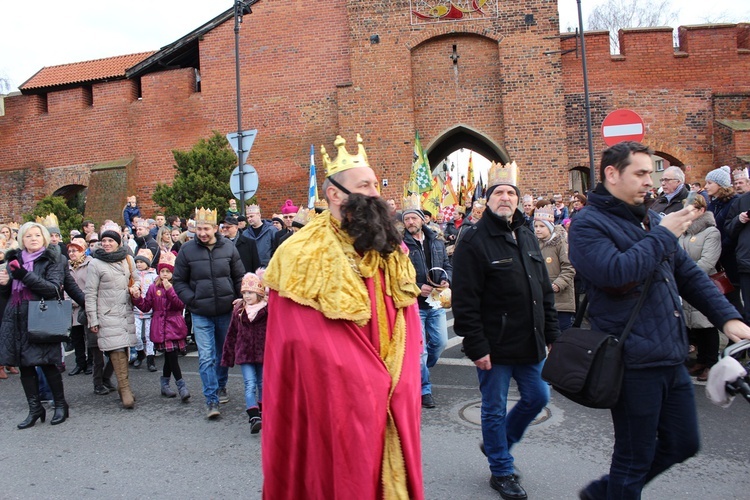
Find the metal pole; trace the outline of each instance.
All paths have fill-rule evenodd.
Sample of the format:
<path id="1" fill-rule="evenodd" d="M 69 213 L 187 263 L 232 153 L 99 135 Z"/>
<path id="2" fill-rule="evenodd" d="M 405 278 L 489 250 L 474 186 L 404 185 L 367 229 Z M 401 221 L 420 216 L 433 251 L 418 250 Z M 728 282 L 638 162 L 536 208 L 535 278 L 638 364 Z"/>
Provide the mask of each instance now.
<path id="1" fill-rule="evenodd" d="M 584 90 L 584 94 L 586 117 L 588 145 L 589 152 L 590 174 L 590 182 L 589 189 L 591 190 L 595 187 L 596 181 L 596 177 L 594 159 L 593 142 L 591 113 L 588 84 L 585 43 L 581 4 L 581 0 L 577 0 L 577 4 L 579 25 L 579 34 L 581 43 L 582 63 Z"/>
<path id="2" fill-rule="evenodd" d="M 245 216 L 245 196 L 244 181 L 243 160 L 242 162 L 243 150 L 242 121 L 240 76 L 239 43 L 239 33 L 244 5 L 241 0 L 235 0 L 234 16 L 235 20 L 234 28 L 235 40 L 236 98 L 237 125 L 238 143 L 237 147 L 238 157 L 239 182 L 241 215 Z"/>

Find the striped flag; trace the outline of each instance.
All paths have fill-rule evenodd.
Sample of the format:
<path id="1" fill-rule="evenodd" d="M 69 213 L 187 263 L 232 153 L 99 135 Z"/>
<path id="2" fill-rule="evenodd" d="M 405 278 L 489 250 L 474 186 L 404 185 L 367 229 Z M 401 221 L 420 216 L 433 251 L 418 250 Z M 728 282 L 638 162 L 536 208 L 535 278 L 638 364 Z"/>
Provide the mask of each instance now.
<path id="1" fill-rule="evenodd" d="M 309 185 L 308 202 L 307 209 L 313 209 L 315 202 L 318 198 L 317 183 L 314 154 L 314 147 L 315 146 L 311 145 L 310 152 L 310 172 Z"/>

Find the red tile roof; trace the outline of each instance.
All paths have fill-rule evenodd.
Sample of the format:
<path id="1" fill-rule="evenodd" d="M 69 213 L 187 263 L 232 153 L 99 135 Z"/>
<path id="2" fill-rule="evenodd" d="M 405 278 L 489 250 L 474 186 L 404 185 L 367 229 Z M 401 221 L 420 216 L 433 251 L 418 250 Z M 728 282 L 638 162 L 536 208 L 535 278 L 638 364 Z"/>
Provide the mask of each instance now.
<path id="1" fill-rule="evenodd" d="M 44 67 L 18 88 L 24 90 L 43 88 L 95 81 L 114 78 L 124 78 L 126 69 L 132 67 L 155 53 L 153 51 L 73 63 L 54 66 Z"/>

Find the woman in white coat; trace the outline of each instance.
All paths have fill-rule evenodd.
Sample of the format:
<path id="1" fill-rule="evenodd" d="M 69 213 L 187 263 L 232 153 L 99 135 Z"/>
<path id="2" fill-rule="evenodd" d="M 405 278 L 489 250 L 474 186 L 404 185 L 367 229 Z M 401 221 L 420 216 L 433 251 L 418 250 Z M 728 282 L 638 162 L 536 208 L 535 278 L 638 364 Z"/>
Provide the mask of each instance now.
<path id="1" fill-rule="evenodd" d="M 90 331 L 97 335 L 97 342 L 100 350 L 109 354 L 118 383 L 118 391 L 124 408 L 133 409 L 135 399 L 129 386 L 128 371 L 128 349 L 136 345 L 136 340 L 133 308 L 129 288 L 138 281 L 133 258 L 129 256 L 125 247 L 121 246 L 121 236 L 117 231 L 109 230 L 102 232 L 100 240 L 101 247 L 93 252 L 93 259 L 89 265 L 86 283 L 86 312 Z"/>

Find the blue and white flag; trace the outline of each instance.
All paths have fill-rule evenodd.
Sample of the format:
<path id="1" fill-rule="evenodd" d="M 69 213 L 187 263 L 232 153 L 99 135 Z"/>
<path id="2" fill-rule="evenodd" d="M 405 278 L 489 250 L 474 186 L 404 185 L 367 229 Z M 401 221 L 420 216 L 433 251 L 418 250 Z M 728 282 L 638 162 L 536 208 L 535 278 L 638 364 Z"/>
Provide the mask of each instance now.
<path id="1" fill-rule="evenodd" d="M 309 183 L 308 206 L 307 204 L 308 209 L 313 209 L 315 202 L 318 198 L 317 186 L 316 169 L 315 171 L 314 147 L 315 146 L 311 145 L 310 152 L 310 174 Z"/>

